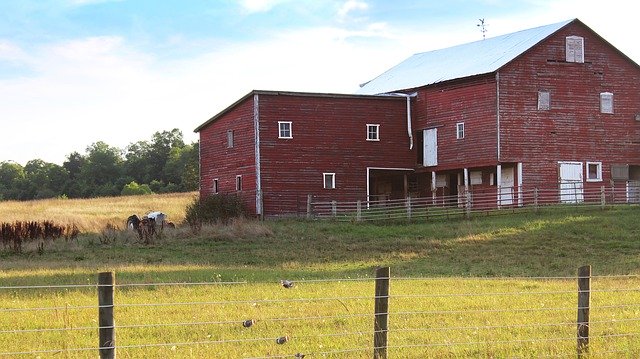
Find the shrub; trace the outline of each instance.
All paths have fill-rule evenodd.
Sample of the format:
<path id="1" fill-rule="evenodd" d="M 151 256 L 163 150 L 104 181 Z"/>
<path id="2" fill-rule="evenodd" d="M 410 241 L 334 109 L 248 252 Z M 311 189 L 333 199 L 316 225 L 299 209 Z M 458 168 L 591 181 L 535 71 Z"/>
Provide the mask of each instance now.
<path id="1" fill-rule="evenodd" d="M 193 202 L 186 207 L 185 221 L 193 228 L 200 228 L 202 224 L 214 224 L 220 222 L 226 224 L 232 219 L 243 217 L 246 212 L 242 201 L 240 197 L 236 195 L 217 194 L 200 199 L 195 198 Z"/>
<path id="2" fill-rule="evenodd" d="M 150 185 L 145 184 L 139 185 L 137 182 L 133 181 L 128 184 L 124 186 L 121 192 L 121 195 L 127 196 L 128 195 L 140 195 L 151 194 L 153 193 L 149 186 Z"/>

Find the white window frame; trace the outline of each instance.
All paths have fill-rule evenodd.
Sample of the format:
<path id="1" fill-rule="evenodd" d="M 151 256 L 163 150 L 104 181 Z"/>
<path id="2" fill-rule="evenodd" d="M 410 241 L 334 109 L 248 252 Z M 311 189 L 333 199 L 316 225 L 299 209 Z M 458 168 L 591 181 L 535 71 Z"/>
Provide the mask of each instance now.
<path id="1" fill-rule="evenodd" d="M 380 125 L 378 124 L 367 124 L 366 126 L 367 132 L 366 136 L 367 136 L 366 140 L 369 141 L 380 141 Z"/>
<path id="2" fill-rule="evenodd" d="M 538 104 L 537 109 L 543 111 L 550 110 L 551 106 L 550 101 L 551 101 L 550 96 L 550 91 L 545 90 L 542 90 L 538 91 Z"/>
<path id="3" fill-rule="evenodd" d="M 218 178 L 214 178 L 212 182 L 212 186 L 213 194 L 218 194 L 219 192 L 219 180 Z"/>
<path id="4" fill-rule="evenodd" d="M 293 138 L 292 127 L 292 121 L 278 121 L 278 138 L 283 139 L 291 139 Z M 287 135 L 286 131 L 287 133 L 288 131 L 288 137 Z"/>
<path id="5" fill-rule="evenodd" d="M 469 184 L 472 185 L 480 185 L 483 183 L 482 179 L 482 175 L 483 175 L 482 171 L 470 171 L 469 174 Z"/>
<path id="6" fill-rule="evenodd" d="M 242 191 L 242 175 L 236 175 L 236 191 L 238 192 Z"/>
<path id="7" fill-rule="evenodd" d="M 232 130 L 227 130 L 227 148 L 233 148 L 234 146 L 234 131 Z"/>
<path id="8" fill-rule="evenodd" d="M 464 139 L 465 131 L 465 127 L 464 122 L 459 122 L 457 123 L 456 124 L 456 139 Z"/>
<path id="9" fill-rule="evenodd" d="M 565 58 L 566 62 L 580 63 L 584 63 L 584 38 L 579 36 L 567 36 L 565 44 Z"/>
<path id="10" fill-rule="evenodd" d="M 614 94 L 610 92 L 604 92 L 600 93 L 600 112 L 606 114 L 613 114 L 614 112 Z"/>
<path id="11" fill-rule="evenodd" d="M 598 182 L 602 181 L 602 162 L 591 161 L 587 161 L 586 164 L 586 181 L 589 182 Z M 597 169 L 596 178 L 591 178 L 590 173 L 590 168 L 588 168 L 592 165 L 596 165 Z"/>
<path id="12" fill-rule="evenodd" d="M 336 189 L 336 177 L 335 173 L 323 173 L 323 188 L 326 189 Z M 331 183 L 329 188 L 327 185 L 327 179 L 329 178 L 331 179 Z"/>

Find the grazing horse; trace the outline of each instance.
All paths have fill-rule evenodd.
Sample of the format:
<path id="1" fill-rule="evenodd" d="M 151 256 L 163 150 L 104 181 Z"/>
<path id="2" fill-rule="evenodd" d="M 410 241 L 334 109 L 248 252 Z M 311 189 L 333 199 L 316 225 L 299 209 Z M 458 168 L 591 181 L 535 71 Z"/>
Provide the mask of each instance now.
<path id="1" fill-rule="evenodd" d="M 127 218 L 126 225 L 126 227 L 130 230 L 138 230 L 141 221 L 139 217 L 137 215 L 133 214 Z"/>
<path id="2" fill-rule="evenodd" d="M 149 244 L 152 240 L 154 235 L 156 235 L 156 222 L 154 218 L 149 218 L 145 215 L 140 222 L 138 229 L 139 238 L 144 241 L 144 244 Z"/>

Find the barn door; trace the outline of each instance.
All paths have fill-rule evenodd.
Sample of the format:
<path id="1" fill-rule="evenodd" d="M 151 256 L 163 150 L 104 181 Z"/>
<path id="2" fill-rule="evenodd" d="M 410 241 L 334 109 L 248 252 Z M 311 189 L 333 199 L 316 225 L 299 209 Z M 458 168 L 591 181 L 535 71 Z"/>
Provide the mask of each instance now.
<path id="1" fill-rule="evenodd" d="M 581 162 L 559 162 L 560 192 L 560 203 L 578 203 L 583 202 L 583 167 Z"/>
<path id="2" fill-rule="evenodd" d="M 501 167 L 501 174 L 500 193 L 500 198 L 499 198 L 501 206 L 513 204 L 514 176 L 514 167 Z"/>
<path id="3" fill-rule="evenodd" d="M 432 129 L 428 129 L 423 131 L 423 157 L 423 166 L 427 167 L 430 166 L 437 166 L 437 127 Z"/>

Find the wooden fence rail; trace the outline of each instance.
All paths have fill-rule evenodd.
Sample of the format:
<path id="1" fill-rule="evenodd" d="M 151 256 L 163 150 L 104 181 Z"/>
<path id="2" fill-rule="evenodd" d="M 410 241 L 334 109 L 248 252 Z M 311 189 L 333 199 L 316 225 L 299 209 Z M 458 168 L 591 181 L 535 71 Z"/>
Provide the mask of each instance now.
<path id="1" fill-rule="evenodd" d="M 640 188 L 633 190 L 601 186 L 597 188 L 593 187 L 585 188 L 559 188 L 555 187 L 541 188 L 507 187 L 492 191 L 476 191 L 470 190 L 454 195 L 441 195 L 429 197 L 409 197 L 399 199 L 342 201 L 332 200 L 318 200 L 312 195 L 307 195 L 306 218 L 329 219 L 356 221 L 395 219 L 402 219 L 409 220 L 421 218 L 450 217 L 454 216 L 469 218 L 473 213 L 506 212 L 527 209 L 537 211 L 542 207 L 558 206 L 562 207 L 571 206 L 594 207 L 604 209 L 609 205 L 632 204 L 640 204 L 640 199 L 636 196 L 629 196 L 629 192 L 640 193 Z"/>

